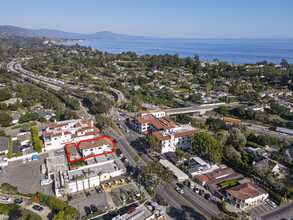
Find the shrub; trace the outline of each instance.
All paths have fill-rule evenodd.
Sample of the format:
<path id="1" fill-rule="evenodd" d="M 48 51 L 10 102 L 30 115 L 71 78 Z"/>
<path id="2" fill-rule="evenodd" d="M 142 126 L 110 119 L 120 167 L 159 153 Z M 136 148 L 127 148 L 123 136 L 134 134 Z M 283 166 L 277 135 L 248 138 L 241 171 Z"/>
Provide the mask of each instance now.
<path id="1" fill-rule="evenodd" d="M 237 213 L 231 212 L 226 209 L 226 202 L 223 202 L 221 203 L 222 207 L 222 211 L 228 215 L 232 217 L 233 217 L 237 218 L 238 214 Z"/>
<path id="2" fill-rule="evenodd" d="M 58 212 L 63 211 L 64 211 L 64 219 L 76 219 L 77 215 L 77 211 L 71 206 L 52 196 L 49 196 L 38 192 L 37 197 L 40 201 L 41 202 L 48 206 L 50 209 L 58 214 Z"/>
<path id="3" fill-rule="evenodd" d="M 17 207 L 20 207 L 16 204 L 0 204 L 0 210 L 3 214 L 7 215 L 10 211 Z"/>
<path id="4" fill-rule="evenodd" d="M 150 187 L 146 187 L 146 189 L 150 196 L 153 197 L 155 195 L 155 191 L 150 189 L 148 188 Z"/>
<path id="5" fill-rule="evenodd" d="M 168 206 L 168 203 L 163 201 L 161 201 L 160 200 L 159 205 L 164 206 Z"/>
<path id="6" fill-rule="evenodd" d="M 4 183 L 2 184 L 1 185 L 2 191 L 3 193 L 12 194 L 16 194 L 17 192 L 17 187 L 15 187 L 11 185 L 8 183 Z"/>

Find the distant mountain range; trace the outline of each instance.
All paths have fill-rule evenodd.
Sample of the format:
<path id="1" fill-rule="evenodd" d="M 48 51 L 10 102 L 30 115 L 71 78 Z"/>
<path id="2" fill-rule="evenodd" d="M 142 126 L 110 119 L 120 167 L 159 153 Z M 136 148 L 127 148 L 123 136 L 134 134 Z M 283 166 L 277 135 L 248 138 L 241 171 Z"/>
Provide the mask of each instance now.
<path id="1" fill-rule="evenodd" d="M 51 38 L 66 39 L 84 40 L 97 39 L 118 39 L 139 38 L 145 38 L 147 37 L 137 36 L 132 36 L 121 34 L 114 33 L 107 31 L 102 31 L 91 34 L 80 34 L 68 32 L 61 31 L 57 30 L 41 29 L 34 30 L 22 28 L 14 26 L 6 25 L 0 25 L 0 34 L 14 35 L 19 36 L 28 37 L 32 37 L 34 36 Z"/>

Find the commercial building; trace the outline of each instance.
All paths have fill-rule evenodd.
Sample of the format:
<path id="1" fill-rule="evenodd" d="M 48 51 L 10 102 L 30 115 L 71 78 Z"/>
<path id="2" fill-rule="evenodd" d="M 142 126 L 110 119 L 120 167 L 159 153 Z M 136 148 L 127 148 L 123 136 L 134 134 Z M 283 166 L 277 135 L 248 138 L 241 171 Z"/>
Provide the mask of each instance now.
<path id="1" fill-rule="evenodd" d="M 182 181 L 190 179 L 189 178 L 187 174 L 186 174 L 178 168 L 165 158 L 161 158 L 159 162 L 166 168 L 168 168 L 175 173 L 174 174 L 174 175 L 178 181 Z"/>
<path id="2" fill-rule="evenodd" d="M 195 180 L 201 185 L 208 189 L 211 193 L 217 196 L 222 197 L 223 195 L 219 191 L 220 188 L 219 185 L 220 184 L 227 181 L 235 180 L 244 178 L 245 177 L 241 174 L 236 172 L 231 168 L 227 167 L 223 168 L 220 168 L 208 173 L 202 175 L 196 176 L 195 175 Z"/>
<path id="3" fill-rule="evenodd" d="M 190 168 L 187 169 L 187 171 L 192 178 L 194 178 L 196 176 L 211 172 L 215 170 L 220 168 L 217 164 L 211 163 L 206 162 L 199 157 L 192 157 L 190 161 Z"/>
<path id="4" fill-rule="evenodd" d="M 249 183 L 244 183 L 230 188 L 226 190 L 226 200 L 232 205 L 236 207 L 241 209 L 245 209 L 249 207 L 257 204 L 264 201 L 268 198 L 268 193 L 254 183 L 248 182 Z"/>
<path id="5" fill-rule="evenodd" d="M 129 123 L 140 133 L 149 134 L 147 133 L 152 133 L 159 139 L 162 146 L 161 153 L 172 152 L 176 151 L 176 149 L 180 149 L 185 150 L 190 149 L 191 145 L 189 138 L 189 136 L 199 131 L 193 127 L 189 124 L 182 125 L 165 116 L 165 112 L 161 111 L 140 111 L 137 117 L 129 118 Z"/>
<path id="6" fill-rule="evenodd" d="M 126 168 L 125 167 L 115 153 L 103 155 L 85 160 L 85 165 L 73 168 L 70 170 L 66 170 L 60 169 L 54 171 L 54 176 L 55 192 L 56 196 L 61 196 L 62 194 L 78 192 L 101 185 L 104 188 L 119 184 L 124 182 L 127 177 L 125 176 L 126 172 Z"/>
<path id="7" fill-rule="evenodd" d="M 76 142 L 76 143 L 82 140 L 91 139 L 99 136 L 100 130 L 93 125 L 93 122 L 90 123 L 87 119 L 76 119 L 74 120 L 70 120 L 57 122 L 49 123 L 46 128 L 42 135 L 43 138 L 42 151 L 48 151 L 58 149 L 63 147 L 67 144 L 71 143 Z"/>

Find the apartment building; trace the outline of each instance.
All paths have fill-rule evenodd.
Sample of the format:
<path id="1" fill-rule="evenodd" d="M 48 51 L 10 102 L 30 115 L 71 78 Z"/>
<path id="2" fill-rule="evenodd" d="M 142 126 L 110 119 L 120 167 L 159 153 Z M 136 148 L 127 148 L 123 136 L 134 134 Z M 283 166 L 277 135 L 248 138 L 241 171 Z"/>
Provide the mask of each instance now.
<path id="1" fill-rule="evenodd" d="M 72 120 L 63 121 L 48 123 L 45 130 L 42 134 L 42 151 L 48 151 L 57 149 L 61 148 L 65 146 L 65 144 L 76 142 L 77 143 L 82 140 L 94 138 L 99 136 L 100 130 L 93 125 L 93 122 L 90 122 L 86 119 L 76 119 Z"/>
<path id="2" fill-rule="evenodd" d="M 93 156 L 96 155 L 108 152 L 111 152 L 114 145 L 112 141 L 107 137 L 103 137 L 105 138 L 93 139 L 95 140 L 84 141 L 80 142 L 80 143 L 78 147 L 83 157 Z"/>
<path id="3" fill-rule="evenodd" d="M 162 146 L 162 151 L 160 153 L 173 152 L 177 149 L 188 150 L 191 146 L 191 142 L 190 144 L 189 136 L 199 131 L 193 127 L 189 124 L 182 125 L 165 116 L 165 112 L 161 111 L 140 111 L 137 117 L 129 118 L 129 123 L 140 133 L 144 134 L 153 133 L 159 139 Z"/>

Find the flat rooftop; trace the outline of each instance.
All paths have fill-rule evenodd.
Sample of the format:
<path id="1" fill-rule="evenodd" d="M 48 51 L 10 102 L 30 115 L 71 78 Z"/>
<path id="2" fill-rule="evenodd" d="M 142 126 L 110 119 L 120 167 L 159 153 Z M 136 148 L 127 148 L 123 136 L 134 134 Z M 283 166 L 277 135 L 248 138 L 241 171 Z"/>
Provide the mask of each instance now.
<path id="1" fill-rule="evenodd" d="M 62 173 L 68 169 L 66 161 L 65 156 L 63 153 L 62 155 L 54 156 L 46 158 L 46 163 L 48 174 L 53 173 L 57 173 L 55 172 L 61 171 Z"/>

